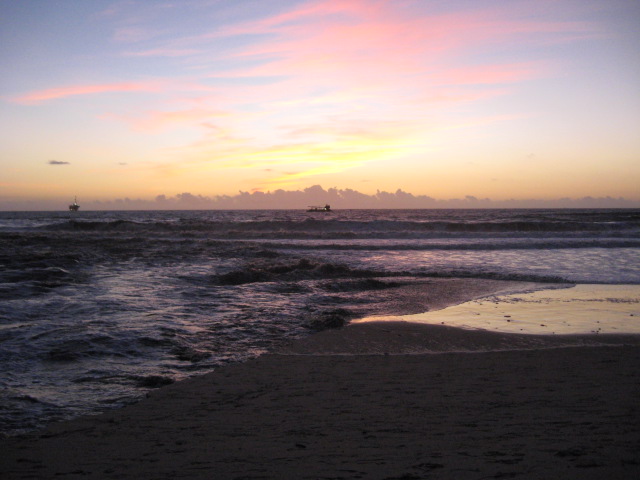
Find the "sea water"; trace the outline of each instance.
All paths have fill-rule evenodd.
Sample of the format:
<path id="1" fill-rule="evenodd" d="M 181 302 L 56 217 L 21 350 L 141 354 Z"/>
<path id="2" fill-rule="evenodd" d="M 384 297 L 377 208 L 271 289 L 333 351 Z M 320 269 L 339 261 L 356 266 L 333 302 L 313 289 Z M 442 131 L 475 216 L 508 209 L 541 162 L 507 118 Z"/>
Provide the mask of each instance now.
<path id="1" fill-rule="evenodd" d="M 430 277 L 457 277 L 607 285 L 640 285 L 640 210 L 349 210 L 329 212 L 281 211 L 0 212 L 0 432 L 10 434 L 39 427 L 59 419 L 120 406 L 137 399 L 149 389 L 264 353 L 292 338 L 305 336 L 338 320 L 361 315 L 384 288 Z"/>

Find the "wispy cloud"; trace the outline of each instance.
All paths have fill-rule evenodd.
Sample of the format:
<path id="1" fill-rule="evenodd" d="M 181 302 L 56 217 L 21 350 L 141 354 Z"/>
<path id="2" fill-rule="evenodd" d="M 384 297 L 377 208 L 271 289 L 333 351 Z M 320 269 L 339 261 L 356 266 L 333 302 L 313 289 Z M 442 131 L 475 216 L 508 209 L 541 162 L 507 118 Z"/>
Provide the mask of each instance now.
<path id="1" fill-rule="evenodd" d="M 54 166 L 63 165 L 69 165 L 70 163 L 71 162 L 63 161 L 53 160 L 49 160 L 47 163 L 50 165 L 56 165 Z"/>
<path id="2" fill-rule="evenodd" d="M 229 112 L 219 110 L 202 108 L 192 108 L 190 109 L 155 111 L 148 111 L 141 114 L 124 116 L 126 115 L 107 114 L 102 117 L 107 118 L 113 118 L 124 121 L 131 125 L 135 130 L 151 133 L 158 132 L 175 127 L 184 126 L 198 126 L 208 128 L 210 123 L 214 119 L 231 115 Z"/>
<path id="3" fill-rule="evenodd" d="M 303 76 L 326 72 L 336 73 L 346 67 L 340 79 L 353 78 L 353 73 L 362 72 L 353 80 L 360 80 L 363 74 L 374 74 L 372 80 L 383 77 L 398 79 L 407 74 L 427 75 L 436 71 L 442 72 L 453 66 L 460 68 L 459 62 L 472 52 L 480 52 L 501 42 L 517 41 L 530 44 L 549 41 L 549 33 L 557 34 L 556 42 L 560 40 L 563 34 L 570 35 L 589 31 L 591 26 L 576 22 L 550 22 L 510 19 L 508 15 L 497 11 L 438 13 L 431 14 L 403 8 L 394 2 L 346 1 L 346 2 L 325 1 L 310 3 L 286 13 L 252 22 L 229 27 L 218 33 L 227 35 L 258 34 L 266 35 L 260 41 L 239 51 L 236 55 L 265 59 L 263 65 L 253 68 L 253 74 L 267 74 L 274 70 Z M 469 77 L 473 77 L 473 71 L 469 71 Z M 476 64 L 475 71 L 481 71 Z"/>
<path id="4" fill-rule="evenodd" d="M 128 51 L 121 54 L 126 57 L 180 57 L 189 56 L 201 53 L 201 50 L 196 49 L 180 48 L 154 48 L 152 49 L 136 51 Z"/>
<path id="5" fill-rule="evenodd" d="M 114 92 L 147 92 L 160 91 L 164 82 L 152 81 L 150 82 L 124 82 L 104 84 L 72 85 L 72 86 L 52 88 L 33 92 L 13 98 L 13 102 L 24 104 L 36 104 L 52 100 L 73 96 L 87 95 Z"/>
<path id="6" fill-rule="evenodd" d="M 521 84 L 557 73 L 558 66 L 540 53 L 542 47 L 599 34 L 589 23 L 525 15 L 516 2 L 499 9 L 479 3 L 470 8 L 449 11 L 446 5 L 433 6 L 431 2 L 395 2 L 371 0 L 318 1 L 277 3 L 277 13 L 259 18 L 192 32 L 169 23 L 154 27 L 145 23 L 140 10 L 125 20 L 130 8 L 122 3 L 103 14 L 120 19 L 112 38 L 119 50 L 113 56 L 124 62 L 151 66 L 158 80 L 71 85 L 38 90 L 13 98 L 14 103 L 33 105 L 70 97 L 120 93 L 127 94 L 158 93 L 153 102 L 130 109 L 123 101 L 99 117 L 124 122 L 135 133 L 159 134 L 178 127 L 196 129 L 201 137 L 175 135 L 177 145 L 164 150 L 161 170 L 176 175 L 193 169 L 254 169 L 256 189 L 298 185 L 326 173 L 337 173 L 380 160 L 390 160 L 427 149 L 434 133 L 525 116 L 527 111 L 473 111 L 473 105 L 516 94 Z M 130 9 L 160 8 L 137 4 Z M 179 64 L 181 69 L 166 68 Z M 247 18 L 240 14 L 229 18 Z"/>

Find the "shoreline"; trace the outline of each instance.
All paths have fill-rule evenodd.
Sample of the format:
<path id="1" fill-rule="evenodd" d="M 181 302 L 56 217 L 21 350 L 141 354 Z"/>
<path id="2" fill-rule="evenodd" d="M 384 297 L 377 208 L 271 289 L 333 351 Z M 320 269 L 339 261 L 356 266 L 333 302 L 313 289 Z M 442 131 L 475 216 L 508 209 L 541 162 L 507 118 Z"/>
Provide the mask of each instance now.
<path id="1" fill-rule="evenodd" d="M 640 474 L 637 446 L 640 442 L 640 373 L 640 335 L 598 335 L 540 336 L 466 330 L 447 326 L 375 322 L 326 331 L 292 342 L 277 351 L 152 391 L 146 399 L 121 409 L 54 424 L 42 431 L 0 439 L 0 473 L 3 478 L 163 478 L 226 479 L 249 478 L 342 478 L 346 479 L 451 478 L 637 478 Z M 407 287 L 393 295 L 397 304 L 422 291 L 422 296 L 405 305 L 405 315 L 426 302 L 431 312 L 441 307 L 444 298 L 456 305 L 474 289 L 474 299 L 493 288 L 502 291 L 522 287 L 523 283 L 450 279 L 439 279 Z M 465 354 L 445 350 L 453 345 L 463 346 Z M 499 351 L 508 339 L 517 349 Z M 396 308 L 392 301 L 381 310 Z"/>
<path id="2" fill-rule="evenodd" d="M 351 324 L 341 329 L 323 331 L 309 337 L 293 341 L 277 350 L 273 355 L 310 356 L 365 356 L 378 355 L 389 356 L 449 354 L 476 354 L 502 352 L 518 352 L 566 348 L 633 347 L 640 347 L 640 334 L 629 333 L 545 335 L 506 333 L 475 329 L 468 329 L 446 325 L 434 325 L 415 322 L 386 320 L 378 322 L 374 321 Z"/>
<path id="3" fill-rule="evenodd" d="M 446 310 L 430 311 L 406 315 L 379 315 L 356 319 L 353 323 L 400 321 L 430 325 L 447 325 L 467 329 L 476 329 L 506 333 L 543 335 L 604 334 L 640 334 L 640 285 L 630 284 L 583 284 L 570 285 L 558 284 L 549 286 L 535 284 L 530 288 L 515 284 L 513 289 L 506 288 L 484 296 L 446 307 Z"/>

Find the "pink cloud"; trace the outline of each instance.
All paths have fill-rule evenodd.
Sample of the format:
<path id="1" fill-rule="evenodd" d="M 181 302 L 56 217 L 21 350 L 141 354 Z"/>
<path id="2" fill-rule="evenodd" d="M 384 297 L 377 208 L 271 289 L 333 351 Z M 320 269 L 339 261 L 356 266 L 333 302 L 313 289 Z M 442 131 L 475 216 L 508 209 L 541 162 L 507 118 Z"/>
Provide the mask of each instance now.
<path id="1" fill-rule="evenodd" d="M 245 34 L 266 33 L 278 31 L 283 25 L 292 24 L 305 20 L 318 21 L 318 19 L 326 20 L 326 17 L 333 16 L 340 14 L 344 15 L 351 14 L 360 14 L 373 6 L 375 2 L 366 2 L 359 0 L 333 1 L 321 0 L 323 1 L 310 2 L 300 5 L 292 10 L 281 13 L 255 21 L 245 22 L 222 29 L 216 32 L 215 36 L 241 35 Z"/>
<path id="2" fill-rule="evenodd" d="M 289 75 L 297 78 L 315 76 L 320 81 L 333 79 L 347 83 L 405 81 L 402 76 L 412 76 L 412 82 L 420 81 L 415 76 L 432 76 L 434 71 L 442 72 L 452 70 L 451 75 L 460 80 L 466 77 L 468 83 L 491 83 L 493 77 L 497 83 L 518 81 L 537 76 L 543 63 L 529 63 L 525 69 L 521 62 L 499 67 L 491 66 L 484 68 L 480 66 L 465 67 L 464 58 L 473 53 L 480 53 L 499 44 L 507 47 L 517 41 L 528 43 L 543 43 L 590 32 L 590 26 L 579 22 L 538 21 L 509 18 L 509 12 L 491 11 L 469 11 L 432 14 L 405 10 L 394 2 L 386 3 L 354 0 L 345 2 L 323 1 L 310 3 L 291 11 L 258 21 L 240 25 L 226 30 L 225 34 L 272 34 L 266 38 L 236 54 L 236 58 L 249 57 L 264 60 L 263 64 L 237 73 L 244 75 Z"/>
<path id="3" fill-rule="evenodd" d="M 483 89 L 480 91 L 475 90 L 469 91 L 462 86 L 462 89 L 459 84 L 449 88 L 439 88 L 432 93 L 415 97 L 413 101 L 421 105 L 427 105 L 431 106 L 440 104 L 444 106 L 460 103 L 466 103 L 489 99 L 513 93 L 512 89 L 501 88 Z"/>
<path id="4" fill-rule="evenodd" d="M 215 128 L 219 128 L 209 122 L 214 118 L 224 117 L 230 115 L 227 112 L 209 109 L 199 108 L 192 108 L 192 109 L 165 111 L 147 111 L 144 115 L 132 117 L 110 114 L 103 117 L 114 118 L 127 122 L 136 130 L 148 132 L 155 132 L 174 127 L 181 126 L 200 126 L 208 129 Z"/>
<path id="5" fill-rule="evenodd" d="M 112 92 L 139 92 L 160 91 L 162 86 L 160 82 L 121 82 L 119 83 L 88 85 L 76 85 L 65 87 L 47 89 L 33 92 L 14 98 L 13 101 L 17 103 L 28 104 L 36 104 L 52 100 L 74 96 L 96 94 Z"/>
<path id="6" fill-rule="evenodd" d="M 526 62 L 522 63 L 514 63 L 502 65 L 495 65 L 471 66 L 455 68 L 450 68 L 441 74 L 433 76 L 435 80 L 444 84 L 466 85 L 492 85 L 519 82 L 537 77 L 548 71 L 549 67 L 540 62 Z"/>

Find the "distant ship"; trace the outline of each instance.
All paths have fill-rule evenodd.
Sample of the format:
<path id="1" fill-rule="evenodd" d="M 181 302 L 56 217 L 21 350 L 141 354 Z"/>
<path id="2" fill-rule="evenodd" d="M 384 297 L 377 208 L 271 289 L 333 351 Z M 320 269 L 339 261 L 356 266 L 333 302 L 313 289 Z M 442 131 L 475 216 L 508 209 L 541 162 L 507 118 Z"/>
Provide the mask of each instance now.
<path id="1" fill-rule="evenodd" d="M 69 208 L 69 211 L 78 211 L 80 207 L 80 206 L 77 202 L 77 197 L 74 197 L 74 201 L 72 205 L 71 203 L 68 208 Z"/>
<path id="2" fill-rule="evenodd" d="M 331 212 L 331 208 L 329 204 L 325 204 L 325 206 L 324 207 L 320 206 L 309 206 L 308 212 Z"/>

